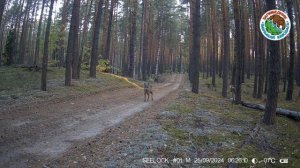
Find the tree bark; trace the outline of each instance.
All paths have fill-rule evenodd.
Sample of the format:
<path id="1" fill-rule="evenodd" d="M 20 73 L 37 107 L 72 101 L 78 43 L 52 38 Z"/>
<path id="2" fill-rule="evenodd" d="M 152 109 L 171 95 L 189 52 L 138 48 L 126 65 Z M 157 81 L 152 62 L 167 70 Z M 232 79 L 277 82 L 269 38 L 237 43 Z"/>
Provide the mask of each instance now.
<path id="1" fill-rule="evenodd" d="M 287 91 L 286 100 L 292 100 L 293 96 L 294 82 L 294 66 L 295 48 L 295 41 L 294 37 L 295 35 L 294 30 L 293 7 L 293 1 L 289 0 L 287 0 L 287 4 L 288 14 L 289 17 L 291 22 L 290 37 L 290 58 L 289 63 L 288 78 L 288 82 Z"/>
<path id="2" fill-rule="evenodd" d="M 96 78 L 96 67 L 98 63 L 98 52 L 99 36 L 101 23 L 102 9 L 103 4 L 103 0 L 99 0 L 98 5 L 98 11 L 94 13 L 96 13 L 94 24 L 95 24 L 93 32 L 94 32 L 93 35 L 92 50 L 91 55 L 90 72 L 90 77 L 95 78 Z"/>
<path id="3" fill-rule="evenodd" d="M 43 62 L 42 67 L 41 84 L 41 89 L 42 91 L 46 91 L 47 89 L 47 72 L 48 62 L 49 46 L 50 28 L 51 28 L 52 12 L 53 12 L 54 0 L 51 0 L 50 8 L 48 18 L 46 30 L 45 34 L 44 51 Z"/>
<path id="4" fill-rule="evenodd" d="M 253 95 L 252 93 L 253 98 L 256 98 L 257 94 L 258 86 L 258 79 L 259 70 L 258 66 L 259 62 L 258 56 L 259 57 L 258 51 L 259 53 L 259 47 L 258 47 L 260 43 L 258 36 L 259 36 L 258 24 L 258 14 L 256 2 L 255 0 L 252 1 L 253 9 L 253 13 L 254 31 L 254 42 L 255 40 L 254 47 L 255 58 L 254 61 L 254 82 Z"/>
<path id="5" fill-rule="evenodd" d="M 111 0 L 110 10 L 109 13 L 109 17 L 108 28 L 107 33 L 106 44 L 105 51 L 103 57 L 105 59 L 109 59 L 110 57 L 110 46 L 111 40 L 112 28 L 113 14 L 115 2 L 115 0 Z"/>
<path id="6" fill-rule="evenodd" d="M 297 62 L 296 69 L 296 82 L 297 86 L 300 86 L 300 6 L 299 8 L 300 2 L 298 1 L 293 2 L 295 3 L 295 11 L 297 11 L 297 16 L 296 14 L 297 18 L 296 16 L 298 22 L 297 23 L 297 49 L 298 49 L 297 52 L 297 60 L 296 64 Z"/>
<path id="7" fill-rule="evenodd" d="M 149 18 L 148 11 L 149 5 L 148 0 L 143 0 L 144 9 L 143 20 L 144 21 L 143 24 L 143 45 L 142 64 L 142 78 L 145 82 L 147 79 L 147 71 L 148 53 L 149 53 L 148 48 L 148 32 L 149 22 L 148 24 Z"/>
<path id="8" fill-rule="evenodd" d="M 44 10 L 45 2 L 47 0 L 43 0 L 42 3 L 42 7 L 40 16 L 39 21 L 38 30 L 36 40 L 35 52 L 34 61 L 34 65 L 37 65 L 39 61 L 39 57 L 40 51 L 39 53 L 40 47 L 40 38 L 41 34 L 42 22 Z"/>
<path id="9" fill-rule="evenodd" d="M 80 15 L 79 17 L 80 9 L 80 0 L 74 0 L 74 4 L 72 12 L 72 19 L 74 16 L 74 21 L 73 19 L 74 25 L 70 31 L 74 31 L 73 34 L 74 35 L 73 40 L 72 61 L 72 78 L 75 79 L 79 79 L 80 77 L 80 64 L 79 47 L 79 23 Z"/>
<path id="10" fill-rule="evenodd" d="M 193 36 L 192 43 L 192 53 L 191 57 L 192 61 L 191 70 L 192 68 L 192 82 L 191 80 L 192 86 L 192 92 L 198 94 L 199 90 L 199 67 L 200 49 L 200 0 L 191 0 L 191 4 L 192 18 L 192 38 Z"/>
<path id="11" fill-rule="evenodd" d="M 135 59 L 135 50 L 136 34 L 136 30 L 137 12 L 138 4 L 137 0 L 133 0 L 133 6 L 131 18 L 131 28 L 130 39 L 128 55 L 129 55 L 129 77 L 134 77 Z"/>
<path id="12" fill-rule="evenodd" d="M 3 15 L 6 3 L 6 0 L 2 0 L 0 3 L 0 25 L 1 27 L 2 19 Z"/>
<path id="13" fill-rule="evenodd" d="M 224 47 L 223 51 L 224 51 L 223 59 L 222 64 L 223 62 L 222 68 L 223 72 L 222 73 L 223 84 L 222 91 L 222 95 L 223 97 L 227 97 L 228 81 L 228 65 L 230 53 L 230 45 L 229 41 L 230 41 L 229 27 L 228 10 L 229 12 L 228 6 L 228 2 L 227 4 L 226 0 L 222 0 L 223 21 L 224 27 L 223 32 L 224 36 L 223 38 L 224 42 L 223 43 Z"/>
<path id="14" fill-rule="evenodd" d="M 217 37 L 216 24 L 216 7 L 215 0 L 212 0 L 210 1 L 211 5 L 211 24 L 212 42 L 212 53 L 211 57 L 212 79 L 212 86 L 215 87 L 216 87 L 216 64 L 217 66 L 216 61 L 218 46 L 217 47 L 218 41 Z"/>
<path id="15" fill-rule="evenodd" d="M 62 21 L 59 34 L 59 43 L 58 41 L 59 47 L 59 52 L 58 50 L 59 58 L 59 66 L 64 66 L 65 64 L 65 32 L 66 26 L 68 19 L 68 5 L 70 0 L 64 0 L 63 6 L 62 9 Z"/>
<path id="16" fill-rule="evenodd" d="M 71 21 L 69 33 L 68 42 L 66 58 L 66 62 L 65 77 L 65 86 L 71 86 L 72 70 L 72 63 L 74 51 L 75 35 L 76 32 L 75 31 L 79 29 L 77 28 L 76 27 L 76 20 L 77 14 L 76 14 L 78 6 L 78 1 L 79 1 L 80 4 L 80 0 L 75 0 L 74 0 L 73 5 Z"/>
<path id="17" fill-rule="evenodd" d="M 280 41 L 269 41 L 270 49 L 269 67 L 268 76 L 268 81 L 269 81 L 267 93 L 267 99 L 266 106 L 264 115 L 263 120 L 264 124 L 271 125 L 276 123 L 275 117 L 276 112 L 278 97 L 279 88 L 280 74 L 280 64 L 279 45 Z M 267 4 L 269 10 L 277 8 L 276 7 L 275 0 L 269 0 Z"/>
<path id="18" fill-rule="evenodd" d="M 32 3 L 32 0 L 28 0 L 27 3 L 25 11 L 25 15 L 23 19 L 23 23 L 21 36 L 20 40 L 19 49 L 19 63 L 22 64 L 23 64 L 25 60 L 26 50 L 26 44 L 28 31 L 28 27 L 29 13 Z"/>
<path id="19" fill-rule="evenodd" d="M 241 91 L 242 73 L 242 55 L 243 57 L 242 50 L 240 49 L 244 48 L 244 43 L 242 37 L 241 38 L 242 33 L 241 20 L 240 1 L 233 1 L 234 8 L 234 12 L 235 30 L 235 53 L 236 65 L 235 84 L 235 90 L 236 88 L 235 97 L 235 103 L 238 104 L 241 102 Z"/>
<path id="20" fill-rule="evenodd" d="M 259 58 L 258 67 L 259 71 L 258 76 L 259 76 L 258 81 L 258 88 L 256 98 L 262 98 L 264 83 L 264 71 L 265 53 L 264 48 L 265 46 L 264 39 L 263 35 L 259 32 L 259 42 L 260 40 L 259 47 Z M 257 1 L 258 5 L 258 16 L 261 16 L 262 14 L 262 3 L 261 1 Z M 259 24 L 259 19 L 261 18 L 258 18 L 258 22 Z"/>

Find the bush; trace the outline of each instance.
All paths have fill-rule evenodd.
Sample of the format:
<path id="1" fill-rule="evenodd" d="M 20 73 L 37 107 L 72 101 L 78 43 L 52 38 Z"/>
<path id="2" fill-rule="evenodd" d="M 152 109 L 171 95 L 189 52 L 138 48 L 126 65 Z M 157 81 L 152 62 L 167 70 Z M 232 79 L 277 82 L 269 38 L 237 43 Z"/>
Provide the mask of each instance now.
<path id="1" fill-rule="evenodd" d="M 96 69 L 97 69 L 97 71 L 103 72 L 107 73 L 111 71 L 112 67 L 110 65 L 110 61 L 105 59 L 101 59 L 98 61 L 98 65 Z"/>

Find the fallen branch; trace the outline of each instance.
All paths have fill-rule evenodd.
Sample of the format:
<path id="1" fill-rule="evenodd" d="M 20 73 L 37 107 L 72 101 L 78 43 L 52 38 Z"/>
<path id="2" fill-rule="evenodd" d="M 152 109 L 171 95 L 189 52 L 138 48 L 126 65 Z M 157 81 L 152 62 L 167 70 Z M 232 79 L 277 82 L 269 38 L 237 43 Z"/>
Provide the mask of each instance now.
<path id="1" fill-rule="evenodd" d="M 281 108 L 277 108 L 276 111 L 277 114 L 283 115 L 289 117 L 291 117 L 299 120 L 300 118 L 300 112 L 290 110 Z M 260 104 L 255 104 L 246 102 L 242 102 L 241 104 L 246 107 L 259 110 L 263 111 L 265 110 L 265 106 Z"/>

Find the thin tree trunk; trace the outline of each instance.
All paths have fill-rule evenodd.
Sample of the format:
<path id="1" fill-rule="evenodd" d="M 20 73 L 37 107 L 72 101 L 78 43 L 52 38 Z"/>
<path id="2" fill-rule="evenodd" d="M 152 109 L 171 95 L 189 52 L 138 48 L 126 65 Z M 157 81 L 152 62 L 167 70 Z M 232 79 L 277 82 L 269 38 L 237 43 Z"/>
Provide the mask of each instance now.
<path id="1" fill-rule="evenodd" d="M 147 70 L 148 54 L 149 54 L 148 47 L 148 29 L 149 25 L 148 21 L 149 21 L 148 15 L 149 5 L 148 0 L 143 0 L 144 9 L 143 20 L 144 21 L 143 24 L 144 24 L 143 27 L 143 51 L 142 56 L 143 54 L 142 61 L 142 78 L 145 82 L 147 79 Z"/>
<path id="2" fill-rule="evenodd" d="M 212 78 L 212 86 L 216 87 L 216 78 L 215 80 L 216 72 L 216 59 L 218 47 L 217 45 L 218 43 L 216 27 L 216 7 L 215 0 L 212 0 L 210 1 L 211 5 L 211 24 L 212 42 L 212 51 L 211 60 Z"/>
<path id="3" fill-rule="evenodd" d="M 296 73 L 295 71 L 296 77 L 296 82 L 297 86 L 299 86 L 300 88 L 300 6 L 299 8 L 300 2 L 298 1 L 293 2 L 295 3 L 295 10 L 297 13 L 297 18 L 296 16 L 297 20 L 297 50 L 298 48 L 297 52 Z"/>
<path id="4" fill-rule="evenodd" d="M 39 21 L 38 30 L 36 40 L 35 52 L 34 61 L 34 65 L 37 65 L 39 61 L 39 57 L 40 51 L 39 53 L 40 45 L 40 40 L 41 32 L 42 22 L 44 9 L 45 3 L 46 0 L 43 0 L 42 3 L 42 7 Z"/>
<path id="5" fill-rule="evenodd" d="M 4 13 L 5 6 L 6 4 L 6 0 L 2 0 L 0 3 L 0 25 L 1 27 L 3 13 Z"/>
<path id="6" fill-rule="evenodd" d="M 224 43 L 223 41 L 224 47 L 224 52 L 223 59 L 222 64 L 223 62 L 222 69 L 223 70 L 222 75 L 223 80 L 222 95 L 223 97 L 227 97 L 228 81 L 228 69 L 229 63 L 228 65 L 230 53 L 230 42 L 229 44 L 230 39 L 229 28 L 228 9 L 228 5 L 226 2 L 226 0 L 222 0 L 222 4 L 223 22 L 224 26 L 223 33 L 224 34 L 223 37 Z"/>
<path id="7" fill-rule="evenodd" d="M 25 15 L 23 19 L 23 23 L 21 37 L 19 47 L 19 63 L 23 64 L 25 60 L 26 50 L 26 44 L 25 44 L 27 40 L 28 31 L 28 27 L 29 13 L 31 7 L 32 1 L 33 0 L 28 0 L 27 3 L 25 11 Z"/>
<path id="8" fill-rule="evenodd" d="M 65 61 L 65 31 L 68 18 L 68 9 L 67 11 L 68 5 L 70 0 L 64 0 L 64 3 L 62 9 L 63 9 L 62 12 L 62 21 L 60 29 L 59 38 L 59 43 L 58 41 L 59 47 L 59 52 L 58 50 L 59 58 L 59 66 L 63 66 Z"/>
<path id="9" fill-rule="evenodd" d="M 110 47 L 111 39 L 112 29 L 113 13 L 115 2 L 115 0 L 111 0 L 110 10 L 109 17 L 108 28 L 107 32 L 106 45 L 104 55 L 103 54 L 104 59 L 109 59 L 110 57 Z"/>
<path id="10" fill-rule="evenodd" d="M 129 56 L 129 77 L 134 77 L 135 59 L 135 51 L 136 33 L 136 28 L 137 14 L 137 10 L 138 4 L 137 0 L 133 0 L 133 7 L 131 21 L 131 28 L 130 41 L 128 54 Z"/>
<path id="11" fill-rule="evenodd" d="M 292 100 L 293 96 L 294 80 L 294 66 L 295 48 L 295 41 L 294 37 L 295 35 L 294 30 L 293 7 L 293 3 L 291 0 L 287 0 L 287 3 L 288 15 L 292 24 L 291 23 L 290 36 L 290 56 L 289 64 L 288 77 L 288 82 L 287 91 L 286 100 Z"/>
<path id="12" fill-rule="evenodd" d="M 263 34 L 259 33 L 259 39 L 260 43 L 259 48 L 259 61 L 258 66 L 259 72 L 258 87 L 257 94 L 256 98 L 262 98 L 264 83 L 264 71 L 265 53 L 264 48 L 265 46 Z M 263 6 L 262 8 L 262 3 L 261 1 L 257 1 L 258 3 L 259 15 L 262 15 L 262 11 L 261 13 Z"/>
<path id="13" fill-rule="evenodd" d="M 41 89 L 42 91 L 46 91 L 47 89 L 47 72 L 48 62 L 49 46 L 50 28 L 51 28 L 52 12 L 53 12 L 54 0 L 51 0 L 50 8 L 48 18 L 46 30 L 45 34 L 44 51 L 43 62 L 42 67 L 41 84 Z"/>
<path id="14" fill-rule="evenodd" d="M 102 28 L 102 39 L 100 53 L 101 51 L 101 58 L 106 59 L 110 58 L 108 57 L 110 56 L 105 55 L 106 48 L 107 44 L 107 39 L 108 33 L 107 35 L 108 29 L 108 24 L 109 20 L 108 15 L 109 4 L 109 0 L 105 0 L 104 5 L 103 19 Z"/>
<path id="15" fill-rule="evenodd" d="M 83 25 L 82 35 L 80 47 L 81 47 L 80 50 L 80 63 L 83 59 L 84 61 L 84 52 L 87 41 L 88 27 L 90 22 L 91 12 L 93 4 L 93 2 L 95 1 L 91 0 L 88 6 L 88 3 L 86 9 L 85 13 L 86 12 Z"/>

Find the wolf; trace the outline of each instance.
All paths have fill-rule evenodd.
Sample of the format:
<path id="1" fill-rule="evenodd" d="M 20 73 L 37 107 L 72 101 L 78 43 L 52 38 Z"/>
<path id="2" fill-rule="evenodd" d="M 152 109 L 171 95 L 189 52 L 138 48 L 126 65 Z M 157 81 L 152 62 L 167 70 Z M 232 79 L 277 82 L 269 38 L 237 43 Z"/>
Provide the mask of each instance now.
<path id="1" fill-rule="evenodd" d="M 146 101 L 146 95 L 147 97 L 147 101 L 149 101 L 149 98 L 151 94 L 151 99 L 153 102 L 153 92 L 152 87 L 149 82 L 145 82 L 144 85 L 144 101 Z"/>

